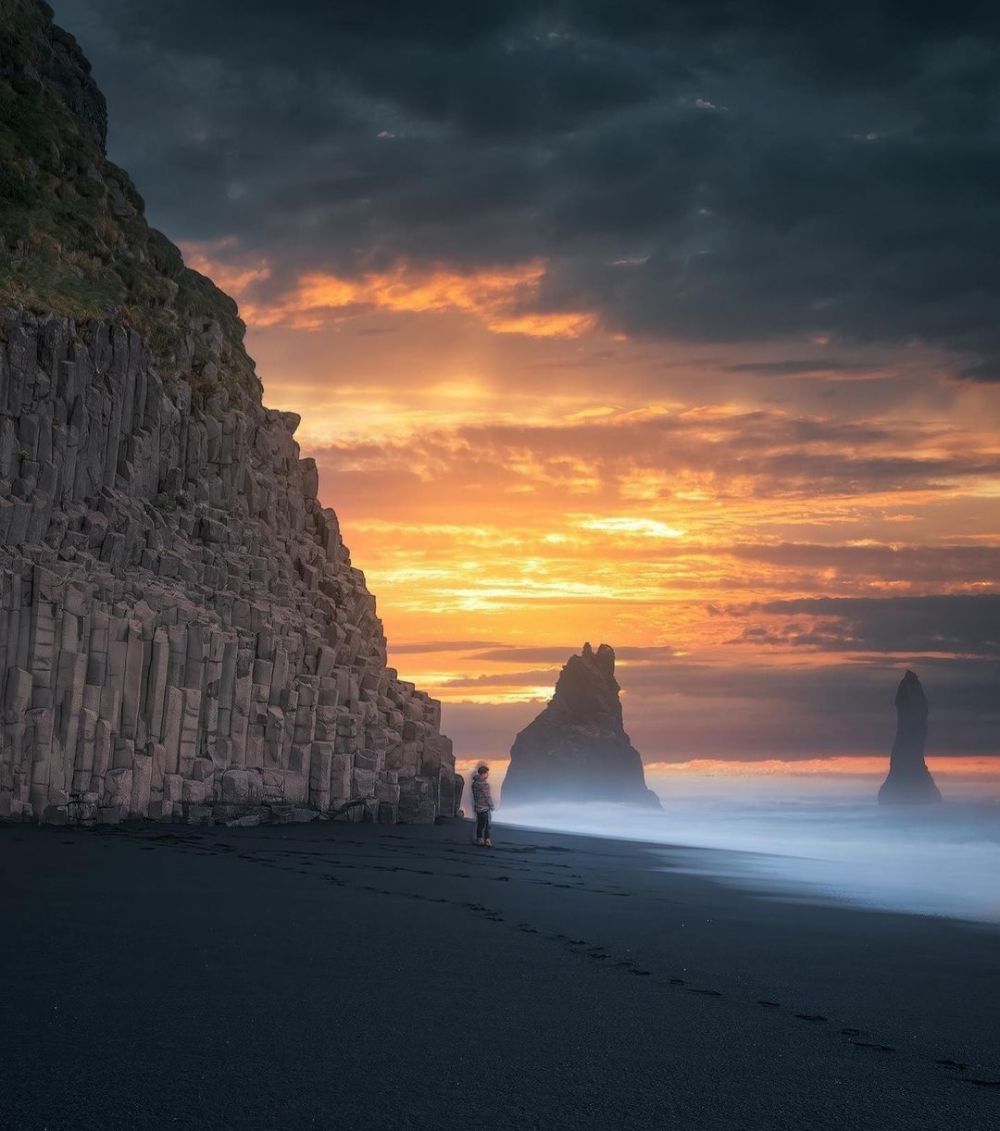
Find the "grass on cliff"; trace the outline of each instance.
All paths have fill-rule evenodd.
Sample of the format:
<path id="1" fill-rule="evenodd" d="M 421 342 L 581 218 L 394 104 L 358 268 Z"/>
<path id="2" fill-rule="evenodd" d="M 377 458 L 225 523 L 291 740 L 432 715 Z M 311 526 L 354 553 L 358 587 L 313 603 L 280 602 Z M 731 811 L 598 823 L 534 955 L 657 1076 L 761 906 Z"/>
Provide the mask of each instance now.
<path id="1" fill-rule="evenodd" d="M 50 8 L 36 0 L 0 0 L 0 306 L 20 306 L 81 320 L 119 318 L 128 322 L 143 336 L 165 376 L 181 376 L 191 384 L 196 399 L 207 397 L 221 384 L 233 392 L 260 393 L 253 363 L 243 348 L 244 328 L 235 303 L 203 276 L 185 267 L 179 249 L 145 222 L 143 201 L 125 172 L 106 159 L 100 139 L 62 100 L 50 75 L 53 67 L 73 67 L 73 78 L 90 86 L 103 115 L 103 101 L 90 84 L 89 67 L 71 38 L 53 29 Z M 211 382 L 201 372 L 207 359 L 191 352 L 185 341 L 210 320 L 221 324 L 225 344 L 217 375 Z"/>

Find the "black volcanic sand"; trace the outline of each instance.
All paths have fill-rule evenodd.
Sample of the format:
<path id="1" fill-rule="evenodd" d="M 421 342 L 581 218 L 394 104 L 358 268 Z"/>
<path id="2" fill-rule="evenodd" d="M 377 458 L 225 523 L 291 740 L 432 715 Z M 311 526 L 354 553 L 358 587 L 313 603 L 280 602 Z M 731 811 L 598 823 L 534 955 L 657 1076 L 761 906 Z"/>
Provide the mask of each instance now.
<path id="1" fill-rule="evenodd" d="M 661 871 L 662 856 L 640 845 L 497 828 L 501 846 L 492 853 L 472 846 L 468 824 L 412 828 L 317 823 L 250 830 L 145 825 L 95 832 L 13 826 L 0 828 L 2 1001 L 0 1032 L 0 1126 L 9 1129 L 261 1128 L 704 1129 L 966 1131 L 1000 1127 L 1000 931 L 922 918 L 759 900 L 705 880 Z"/>

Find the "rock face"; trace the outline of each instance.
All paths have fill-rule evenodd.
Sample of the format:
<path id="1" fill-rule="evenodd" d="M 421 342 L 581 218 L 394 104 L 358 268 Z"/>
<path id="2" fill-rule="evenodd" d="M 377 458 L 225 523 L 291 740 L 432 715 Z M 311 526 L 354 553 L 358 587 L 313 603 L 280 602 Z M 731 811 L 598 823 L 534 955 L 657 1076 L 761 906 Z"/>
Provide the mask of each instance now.
<path id="1" fill-rule="evenodd" d="M 941 801 L 941 795 L 925 763 L 924 752 L 927 733 L 928 703 L 919 679 L 914 672 L 907 670 L 899 685 L 895 698 L 897 717 L 897 730 L 891 753 L 889 773 L 879 792 L 878 799 L 881 804 L 909 804 Z"/>
<path id="2" fill-rule="evenodd" d="M 622 802 L 659 807 L 657 796 L 646 788 L 641 758 L 624 729 L 619 685 L 614 676 L 615 656 L 612 647 L 602 643 L 595 652 L 587 642 L 580 655 L 571 656 L 560 675 L 552 698 L 540 715 L 518 734 L 512 747 L 509 768 L 501 791 L 504 805 L 538 801 L 593 800 Z"/>
<path id="3" fill-rule="evenodd" d="M 0 816 L 80 823 L 114 822 L 128 816 L 208 821 L 273 815 L 299 819 L 303 809 L 347 812 L 356 819 L 423 821 L 454 813 L 461 794 L 450 741 L 439 733 L 440 707 L 386 665 L 386 639 L 362 573 L 353 567 L 333 511 L 320 506 L 315 461 L 301 458 L 293 435 L 299 417 L 265 408 L 233 302 L 183 265 L 176 249 L 144 224 L 141 201 L 124 174 L 104 158 L 104 104 L 73 39 L 53 26 L 46 5 L 5 0 L 0 95 L 4 108 L 5 177 L 0 178 L 0 607 Z"/>

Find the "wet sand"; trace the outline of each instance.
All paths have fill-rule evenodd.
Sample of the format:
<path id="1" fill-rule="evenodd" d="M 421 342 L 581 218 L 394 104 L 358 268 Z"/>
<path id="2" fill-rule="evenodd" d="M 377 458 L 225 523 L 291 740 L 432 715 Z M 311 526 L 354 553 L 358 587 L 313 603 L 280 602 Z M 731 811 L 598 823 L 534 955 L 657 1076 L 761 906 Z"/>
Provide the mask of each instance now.
<path id="1" fill-rule="evenodd" d="M 943 920 L 761 899 L 704 879 L 663 871 L 663 847 L 497 828 L 497 850 L 474 848 L 468 823 L 414 828 L 315 823 L 241 830 L 148 825 L 100 831 L 1 827 L 3 1023 L 0 1027 L 0 1125 L 12 1129 L 224 1128 L 535 1129 L 621 1128 L 972 1131 L 1000 1126 L 1000 930 Z"/>

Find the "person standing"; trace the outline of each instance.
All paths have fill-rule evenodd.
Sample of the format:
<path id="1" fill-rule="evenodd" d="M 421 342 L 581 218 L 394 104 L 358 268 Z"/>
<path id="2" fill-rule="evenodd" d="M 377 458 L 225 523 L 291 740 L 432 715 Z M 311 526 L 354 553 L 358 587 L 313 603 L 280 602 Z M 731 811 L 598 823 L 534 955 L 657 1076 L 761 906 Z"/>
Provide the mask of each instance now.
<path id="1" fill-rule="evenodd" d="M 491 818 L 494 807 L 489 780 L 489 766 L 485 764 L 480 764 L 472 778 L 471 785 L 472 800 L 476 818 L 476 842 L 477 846 L 493 847 L 491 836 Z"/>

